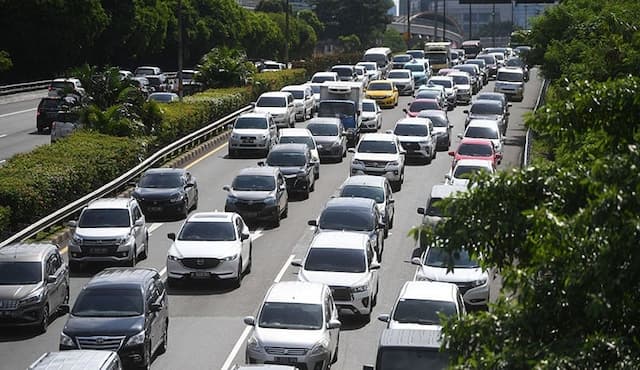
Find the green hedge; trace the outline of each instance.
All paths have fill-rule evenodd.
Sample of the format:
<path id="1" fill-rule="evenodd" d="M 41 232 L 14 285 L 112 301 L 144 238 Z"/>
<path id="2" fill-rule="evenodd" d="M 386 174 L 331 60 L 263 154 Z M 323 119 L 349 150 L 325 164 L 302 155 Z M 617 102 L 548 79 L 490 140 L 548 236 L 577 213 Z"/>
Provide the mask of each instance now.
<path id="1" fill-rule="evenodd" d="M 0 170 L 0 235 L 5 236 L 29 224 L 92 191 L 139 163 L 146 154 L 146 146 L 139 141 L 120 137 L 115 137 L 89 132 L 78 132 L 51 145 L 41 146 L 30 152 L 16 155 L 9 160 Z"/>
<path id="2" fill-rule="evenodd" d="M 254 95 L 255 99 L 261 94 L 268 91 L 279 91 L 283 86 L 301 84 L 307 81 L 307 78 L 305 69 L 299 68 L 297 69 L 292 69 L 280 71 L 266 72 L 257 73 L 253 78 L 252 87 L 252 91 Z"/>

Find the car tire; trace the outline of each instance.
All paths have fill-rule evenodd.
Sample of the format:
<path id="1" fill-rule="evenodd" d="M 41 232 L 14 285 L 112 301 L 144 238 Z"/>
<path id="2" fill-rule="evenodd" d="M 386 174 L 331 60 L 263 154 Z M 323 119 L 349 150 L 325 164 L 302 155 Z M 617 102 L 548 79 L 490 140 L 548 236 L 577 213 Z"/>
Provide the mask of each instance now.
<path id="1" fill-rule="evenodd" d="M 251 273 L 252 267 L 252 245 L 250 242 L 249 259 L 248 264 L 246 268 L 245 273 L 247 274 Z"/>
<path id="2" fill-rule="evenodd" d="M 37 133 L 40 134 L 44 134 L 44 128 L 42 127 L 37 127 Z"/>
<path id="3" fill-rule="evenodd" d="M 48 304 L 45 304 L 42 309 L 42 317 L 40 321 L 37 326 L 37 332 L 41 334 L 46 333 L 49 323 L 50 313 Z"/>
<path id="4" fill-rule="evenodd" d="M 282 218 L 287 218 L 288 216 L 288 202 L 287 200 L 287 204 L 286 204 L 283 212 L 282 213 L 281 219 Z"/>
<path id="5" fill-rule="evenodd" d="M 146 260 L 148 257 L 148 248 L 149 240 L 148 233 L 145 238 L 145 246 L 141 254 L 140 255 L 140 260 Z"/>
<path id="6" fill-rule="evenodd" d="M 401 190 L 402 186 L 402 182 L 400 181 L 395 181 L 391 182 L 392 191 L 396 192 Z"/>
<path id="7" fill-rule="evenodd" d="M 188 199 L 186 199 L 185 202 L 184 208 L 180 214 L 181 217 L 185 219 L 187 218 L 189 214 Z"/>
<path id="8" fill-rule="evenodd" d="M 133 250 L 132 257 L 127 263 L 129 267 L 135 267 L 137 262 L 137 246 L 134 245 Z"/>
<path id="9" fill-rule="evenodd" d="M 339 335 L 338 338 L 335 351 L 331 361 L 331 364 L 333 364 L 337 362 L 338 361 L 339 345 Z"/>
<path id="10" fill-rule="evenodd" d="M 315 191 L 315 176 L 314 174 L 314 179 L 309 188 L 310 193 L 311 192 Z"/>
<path id="11" fill-rule="evenodd" d="M 385 227 L 384 234 L 384 238 L 386 239 L 388 237 L 389 233 L 389 228 L 387 227 Z"/>
<path id="12" fill-rule="evenodd" d="M 243 265 L 242 258 L 243 257 L 240 257 L 239 262 L 237 273 L 237 277 L 233 279 L 233 287 L 237 289 L 241 287 L 242 280 L 243 274 L 242 263 Z"/>
<path id="13" fill-rule="evenodd" d="M 199 193 L 197 192 L 196 191 L 194 203 L 191 209 L 192 210 L 197 210 L 199 201 Z"/>
<path id="14" fill-rule="evenodd" d="M 68 264 L 69 268 L 69 271 L 73 273 L 81 271 L 81 265 L 79 262 L 75 261 L 69 260 Z"/>
<path id="15" fill-rule="evenodd" d="M 309 199 L 311 190 L 309 189 L 311 188 L 307 188 L 305 192 L 303 192 L 303 199 L 305 200 Z"/>
<path id="16" fill-rule="evenodd" d="M 237 154 L 234 150 L 230 149 L 228 151 L 228 158 L 232 159 L 235 158 L 236 158 Z"/>
<path id="17" fill-rule="evenodd" d="M 375 294 L 373 296 L 371 302 L 371 307 L 377 306 L 377 297 L 379 289 L 379 283 L 377 283 L 376 288 Z"/>
<path id="18" fill-rule="evenodd" d="M 159 346 L 157 351 L 158 354 L 162 354 L 166 353 L 168 344 L 168 324 L 169 326 L 168 319 L 165 323 L 163 334 L 162 341 Z"/>
<path id="19" fill-rule="evenodd" d="M 179 284 L 179 280 L 174 278 L 168 277 L 167 276 L 166 284 L 169 288 L 173 289 L 178 288 Z"/>
<path id="20" fill-rule="evenodd" d="M 393 229 L 393 227 L 395 215 L 394 213 L 394 217 L 393 215 L 389 223 L 389 229 Z"/>
<path id="21" fill-rule="evenodd" d="M 280 221 L 281 219 L 280 214 L 280 210 L 278 207 L 277 213 L 276 211 L 275 216 L 273 220 L 272 221 L 272 226 L 275 228 L 280 226 Z"/>
<path id="22" fill-rule="evenodd" d="M 151 364 L 153 356 L 153 354 L 151 348 L 151 344 L 149 343 L 150 344 L 145 344 L 145 348 L 144 361 L 142 365 L 141 364 L 140 369 L 150 370 L 151 368 Z"/>

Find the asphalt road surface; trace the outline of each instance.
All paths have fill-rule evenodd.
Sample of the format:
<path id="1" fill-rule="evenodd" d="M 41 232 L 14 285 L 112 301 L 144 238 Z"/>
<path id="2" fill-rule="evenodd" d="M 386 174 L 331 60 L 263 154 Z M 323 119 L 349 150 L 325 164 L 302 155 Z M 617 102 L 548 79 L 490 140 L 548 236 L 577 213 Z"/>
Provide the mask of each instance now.
<path id="1" fill-rule="evenodd" d="M 48 133 L 44 134 L 38 134 L 36 128 L 36 109 L 41 97 L 46 96 L 47 92 L 47 90 L 0 97 L 0 165 L 15 154 L 29 151 L 37 146 L 50 143 L 50 136 Z"/>
<path id="2" fill-rule="evenodd" d="M 348 175 L 351 154 L 342 163 L 321 165 L 321 177 L 308 200 L 291 202 L 288 216 L 276 230 L 258 226 L 253 227 L 253 270 L 244 279 L 240 288 L 235 290 L 222 283 L 203 283 L 169 291 L 170 326 L 168 351 L 154 360 L 152 365 L 154 369 L 217 369 L 227 370 L 234 364 L 244 364 L 244 348 L 249 331 L 242 321 L 243 316 L 255 314 L 269 286 L 275 281 L 296 279 L 297 268 L 291 267 L 289 263 L 294 257 L 302 258 L 313 235 L 306 220 L 316 218 L 324 204 Z M 452 161 L 446 152 L 439 152 L 432 164 L 408 166 L 405 171 L 405 182 L 401 191 L 395 193 L 395 217 L 394 228 L 385 242 L 384 261 L 381 269 L 378 301 L 369 323 L 363 323 L 348 317 L 343 317 L 338 362 L 331 368 L 348 370 L 361 369 L 362 364 L 374 364 L 378 340 L 385 325 L 375 319 L 378 314 L 389 312 L 403 283 L 413 278 L 415 268 L 409 262 L 415 243 L 406 235 L 412 226 L 420 223 L 422 217 L 416 213 L 416 208 L 424 204 L 432 185 L 442 183 Z M 228 159 L 226 144 L 188 166 L 198 180 L 200 192 L 198 211 L 223 210 L 226 194 L 221 188 L 230 183 L 235 174 L 244 167 L 255 165 L 259 158 Z M 23 369 L 45 352 L 58 350 L 59 336 L 67 317 L 63 316 L 54 320 L 45 334 L 37 335 L 26 329 L 0 329 L 0 369 Z M 531 81 L 527 83 L 524 102 L 513 103 L 506 140 L 505 157 L 499 167 L 503 169 L 519 166 L 526 130 L 523 126 L 523 114 L 533 108 L 541 83 L 534 69 Z M 182 221 L 151 224 L 150 257 L 137 265 L 157 268 L 165 278 L 166 253 L 171 243 L 166 234 L 177 231 Z M 411 97 L 402 97 L 398 108 L 383 111 L 383 130 L 392 128 L 397 120 L 404 116 L 401 109 L 410 101 Z M 464 110 L 469 106 L 461 106 L 448 113 L 454 125 L 452 147 L 457 145 L 456 134 L 462 133 L 464 126 Z M 100 267 L 71 276 L 71 305 L 80 289 Z M 32 112 L 1 118 L 13 121 L 20 117 L 29 121 L 22 131 L 14 129 L 16 137 L 29 136 L 35 129 Z M 493 81 L 482 90 L 493 91 Z M 0 141 L 0 146 L 5 153 L 5 142 Z M 305 123 L 298 123 L 296 127 L 304 127 Z M 494 296 L 499 284 L 494 284 Z M 0 121 L 3 128 L 7 121 Z"/>

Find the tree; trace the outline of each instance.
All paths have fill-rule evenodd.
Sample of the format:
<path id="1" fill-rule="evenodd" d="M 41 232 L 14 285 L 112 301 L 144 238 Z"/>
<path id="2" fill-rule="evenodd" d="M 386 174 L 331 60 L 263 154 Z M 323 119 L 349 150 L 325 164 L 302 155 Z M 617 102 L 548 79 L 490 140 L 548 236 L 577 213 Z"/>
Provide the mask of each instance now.
<path id="1" fill-rule="evenodd" d="M 402 37 L 401 33 L 392 28 L 388 27 L 383 35 L 383 45 L 390 48 L 394 52 L 398 52 L 406 50 L 406 44 Z"/>
<path id="2" fill-rule="evenodd" d="M 9 55 L 6 51 L 2 50 L 0 50 L 0 72 L 3 71 L 10 69 L 13 65 Z"/>
<path id="3" fill-rule="evenodd" d="M 238 49 L 233 49 L 225 47 L 213 49 L 203 57 L 198 69 L 200 72 L 195 78 L 207 87 L 212 87 L 212 88 L 244 85 L 251 75 L 255 72 L 255 68 L 252 63 L 247 61 L 245 52 Z"/>
<path id="4" fill-rule="evenodd" d="M 285 41 L 284 32 L 276 21 L 273 20 L 270 14 L 259 12 L 247 12 L 247 16 L 245 20 L 246 24 L 243 30 L 242 45 L 250 45 L 247 49 L 247 56 L 252 59 L 257 59 L 261 58 L 270 59 L 278 59 L 282 56 L 281 51 L 284 50 Z"/>
<path id="5" fill-rule="evenodd" d="M 263 12 L 278 13 L 285 13 L 286 4 L 284 0 L 261 0 L 255 8 L 255 11 Z"/>

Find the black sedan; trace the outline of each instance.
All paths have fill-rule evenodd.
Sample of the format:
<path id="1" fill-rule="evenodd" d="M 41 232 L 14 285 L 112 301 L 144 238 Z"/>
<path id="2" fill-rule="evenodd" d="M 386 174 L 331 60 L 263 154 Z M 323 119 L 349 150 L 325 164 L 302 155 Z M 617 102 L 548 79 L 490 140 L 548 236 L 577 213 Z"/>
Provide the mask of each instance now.
<path id="1" fill-rule="evenodd" d="M 139 203 L 146 217 L 157 216 L 176 215 L 180 217 L 186 217 L 190 210 L 197 208 L 198 200 L 198 189 L 196 179 L 186 169 L 160 168 L 156 169 L 151 169 L 145 172 L 138 183 L 132 195 Z"/>
<path id="2" fill-rule="evenodd" d="M 278 167 L 284 176 L 288 193 L 301 193 L 306 200 L 309 196 L 309 193 L 314 190 L 315 184 L 314 163 L 309 148 L 304 144 L 276 144 L 271 150 L 266 160 L 266 164 L 271 167 Z M 265 165 L 262 162 L 258 165 Z"/>

